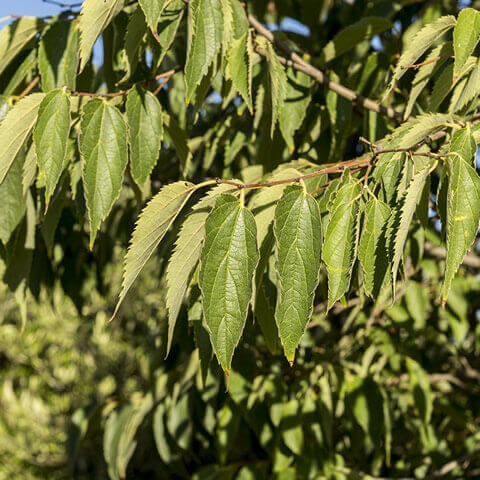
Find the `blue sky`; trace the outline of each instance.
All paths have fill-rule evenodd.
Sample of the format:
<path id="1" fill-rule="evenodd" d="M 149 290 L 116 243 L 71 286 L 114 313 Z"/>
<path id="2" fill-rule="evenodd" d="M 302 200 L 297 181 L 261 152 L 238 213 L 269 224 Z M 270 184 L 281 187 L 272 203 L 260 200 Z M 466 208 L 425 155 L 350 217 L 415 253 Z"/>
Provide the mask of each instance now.
<path id="1" fill-rule="evenodd" d="M 42 16 L 55 15 L 61 11 L 60 7 L 45 3 L 41 0 L 16 0 L 12 1 L 0 0 L 0 18 L 11 14 L 20 15 Z M 65 0 L 66 4 L 71 0 Z"/>

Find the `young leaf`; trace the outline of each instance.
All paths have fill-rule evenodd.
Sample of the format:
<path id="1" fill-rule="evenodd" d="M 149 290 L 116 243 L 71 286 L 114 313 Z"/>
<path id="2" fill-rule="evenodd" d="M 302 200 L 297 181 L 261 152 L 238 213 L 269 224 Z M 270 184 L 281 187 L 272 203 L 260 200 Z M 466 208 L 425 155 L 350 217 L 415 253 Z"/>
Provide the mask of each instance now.
<path id="1" fill-rule="evenodd" d="M 386 227 L 391 214 L 390 208 L 386 203 L 379 201 L 375 198 L 371 198 L 368 202 L 366 208 L 364 226 L 359 245 L 358 257 L 364 273 L 365 282 L 364 284 L 366 293 L 372 298 L 376 298 L 384 281 L 388 266 L 388 259 L 385 239 L 386 235 Z"/>
<path id="2" fill-rule="evenodd" d="M 128 291 L 146 263 L 194 191 L 196 186 L 188 182 L 180 181 L 163 187 L 150 201 L 139 216 L 124 263 L 124 270 L 122 288 L 112 319 L 117 312 Z"/>
<path id="3" fill-rule="evenodd" d="M 245 324 L 252 293 L 252 279 L 258 260 L 258 253 L 256 239 L 256 224 L 253 216 L 233 195 L 223 195 L 217 199 L 215 207 L 207 218 L 205 227 L 206 231 L 204 246 L 202 250 L 199 277 L 199 285 L 202 292 L 204 316 L 216 356 L 221 366 L 228 376 L 230 371 L 233 354 L 242 334 Z"/>
<path id="4" fill-rule="evenodd" d="M 179 233 L 175 244 L 175 248 L 169 260 L 166 273 L 167 287 L 166 303 L 168 311 L 168 320 L 169 326 L 168 330 L 167 355 L 170 351 L 174 330 L 183 300 L 192 276 L 200 257 L 201 249 L 205 235 L 205 222 L 211 209 L 213 206 L 217 197 L 222 194 L 233 190 L 231 186 L 224 184 L 220 184 L 214 188 L 193 207 L 192 211 L 183 223 Z"/>
<path id="5" fill-rule="evenodd" d="M 130 164 L 132 176 L 139 187 L 142 187 L 153 169 L 158 159 L 163 135 L 163 117 L 161 105 L 156 97 L 153 93 L 135 85 L 130 91 L 127 97 L 126 105 L 130 150 L 131 155 Z"/>
<path id="6" fill-rule="evenodd" d="M 40 105 L 37 122 L 35 126 L 33 135 L 39 168 L 41 173 L 45 176 L 45 201 L 47 207 L 62 172 L 67 149 L 67 143 L 70 130 L 70 100 L 65 90 L 52 90 L 45 97 Z"/>
<path id="7" fill-rule="evenodd" d="M 205 75 L 206 75 L 221 46 L 223 27 L 223 22 L 221 4 L 221 0 L 191 0 L 189 3 L 189 15 L 188 30 L 189 34 L 187 59 L 185 67 L 185 79 L 187 90 L 186 95 L 188 104 L 189 103 L 196 89 Z"/>
<path id="8" fill-rule="evenodd" d="M 2 147 L 0 151 L 0 184 L 3 182 L 18 153 L 29 136 L 37 118 L 38 109 L 44 97 L 43 93 L 34 93 L 24 98 L 15 105 L 7 114 L 5 118 L 0 125 L 0 144 Z"/>
<path id="9" fill-rule="evenodd" d="M 285 189 L 282 197 L 278 203 L 275 211 L 274 230 L 276 245 L 276 268 L 278 275 L 278 292 L 276 310 L 276 320 L 280 338 L 287 360 L 293 364 L 296 349 L 305 331 L 307 324 L 311 317 L 315 292 L 319 279 L 321 240 L 321 226 L 318 202 L 301 187 L 297 186 L 290 186 Z"/>
<path id="10" fill-rule="evenodd" d="M 101 223 L 108 215 L 121 190 L 128 155 L 127 138 L 127 129 L 123 116 L 117 109 L 101 99 L 93 99 L 84 107 L 81 125 L 81 132 L 79 142 L 79 147 L 83 160 L 83 182 L 85 190 L 85 196 L 90 223 L 90 247 L 92 248 L 96 235 Z"/>
<path id="11" fill-rule="evenodd" d="M 243 36 L 233 42 L 233 43 L 227 57 L 228 67 L 228 73 L 232 81 L 234 87 L 242 97 L 249 108 L 250 113 L 253 113 L 252 94 L 252 57 L 253 51 L 251 34 L 248 30 Z"/>
<path id="12" fill-rule="evenodd" d="M 287 93 L 287 76 L 284 67 L 280 62 L 271 43 L 267 43 L 267 56 L 271 96 L 272 119 L 271 128 L 271 137 L 273 138 L 276 125 L 280 118 L 280 113 L 284 103 Z"/>
<path id="13" fill-rule="evenodd" d="M 148 25 L 154 34 L 158 33 L 157 32 L 157 26 L 160 20 L 160 17 L 162 12 L 169 2 L 169 0 L 139 0 L 139 4 L 144 13 Z"/>
<path id="14" fill-rule="evenodd" d="M 125 0 L 105 0 L 101 1 L 95 0 L 84 0 L 79 18 L 80 42 L 80 71 L 83 71 L 90 57 L 95 42 L 99 36 L 106 28 L 117 14 L 122 10 Z"/>
<path id="15" fill-rule="evenodd" d="M 350 279 L 357 248 L 358 236 L 357 232 L 358 216 L 358 203 L 357 198 L 361 191 L 361 185 L 350 180 L 338 190 L 331 208 L 331 215 L 326 231 L 323 249 L 323 260 L 327 266 L 328 280 L 328 309 L 347 292 L 350 284 Z"/>
<path id="16" fill-rule="evenodd" d="M 431 167 L 429 164 L 426 168 L 415 174 L 402 198 L 394 216 L 395 218 L 391 233 L 395 237 L 392 239 L 393 245 L 392 276 L 393 286 L 393 292 L 395 295 L 395 289 L 396 279 L 400 262 L 403 256 L 403 252 L 409 229 L 414 214 L 419 200 L 422 194 L 426 180 L 431 171 Z"/>
<path id="17" fill-rule="evenodd" d="M 18 55 L 41 30 L 44 24 L 40 18 L 34 17 L 28 17 L 27 16 L 19 18 L 9 25 L 3 28 L 0 32 L 0 74 L 3 73 L 12 60 Z"/>
<path id="18" fill-rule="evenodd" d="M 480 179 L 474 168 L 471 166 L 471 162 L 455 156 L 456 157 L 448 157 L 448 170 L 449 174 L 447 200 L 447 250 L 445 279 L 442 291 L 442 302 L 445 303 L 448 297 L 452 281 L 463 259 L 476 237 L 480 219 Z"/>
<path id="19" fill-rule="evenodd" d="M 38 52 L 38 64 L 42 85 L 43 91 L 47 92 L 56 88 L 68 87 L 72 89 L 76 89 L 76 79 L 79 57 L 79 31 L 75 22 L 64 20 L 59 20 L 50 24 L 41 37 Z"/>
<path id="20" fill-rule="evenodd" d="M 455 56 L 454 67 L 454 76 L 457 77 L 460 73 L 464 65 L 468 58 L 472 53 L 480 39 L 480 13 L 472 8 L 465 8 L 459 13 L 456 25 L 453 34 L 454 58 Z"/>

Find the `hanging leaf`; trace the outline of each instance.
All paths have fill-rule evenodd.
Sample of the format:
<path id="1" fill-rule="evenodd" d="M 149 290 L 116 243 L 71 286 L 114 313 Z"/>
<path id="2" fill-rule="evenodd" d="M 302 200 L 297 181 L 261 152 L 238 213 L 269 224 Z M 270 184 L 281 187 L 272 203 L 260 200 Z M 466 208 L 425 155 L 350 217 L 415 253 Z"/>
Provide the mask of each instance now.
<path id="1" fill-rule="evenodd" d="M 469 125 L 464 128 L 459 130 L 455 130 L 453 133 L 450 144 L 450 153 L 455 153 L 468 164 L 475 167 L 475 160 L 476 152 L 477 148 L 475 140 Z"/>
<path id="2" fill-rule="evenodd" d="M 377 297 L 385 279 L 388 267 L 388 258 L 386 244 L 386 229 L 391 213 L 390 207 L 385 203 L 372 197 L 368 202 L 366 207 L 364 224 L 358 251 L 358 257 L 363 270 L 365 281 L 364 285 L 366 293 L 373 298 Z"/>
<path id="3" fill-rule="evenodd" d="M 60 90 L 53 90 L 47 94 L 40 105 L 37 122 L 35 126 L 33 136 L 38 163 L 40 171 L 45 177 L 45 200 L 47 208 L 63 169 L 67 149 L 67 145 L 70 129 L 70 102 L 69 97 L 64 89 Z"/>
<path id="4" fill-rule="evenodd" d="M 160 20 L 160 17 L 163 11 L 168 4 L 170 0 L 139 0 L 139 4 L 144 13 L 148 25 L 154 34 L 158 33 L 157 32 L 157 26 Z"/>
<path id="5" fill-rule="evenodd" d="M 84 106 L 81 124 L 81 132 L 79 140 L 79 147 L 83 161 L 83 182 L 85 190 L 85 197 L 90 223 L 90 249 L 93 246 L 97 232 L 102 222 L 108 215 L 121 190 L 128 154 L 126 125 L 122 115 L 117 109 L 101 99 L 93 99 Z"/>
<path id="6" fill-rule="evenodd" d="M 254 271 L 258 261 L 258 253 L 256 239 L 256 226 L 254 216 L 233 195 L 223 195 L 217 199 L 215 207 L 206 220 L 206 230 L 205 241 L 201 256 L 199 279 L 199 285 L 202 292 L 204 316 L 216 356 L 221 366 L 228 376 L 230 371 L 233 354 L 242 334 L 245 324 L 252 293 L 252 282 Z"/>
<path id="7" fill-rule="evenodd" d="M 271 131 L 272 140 L 277 122 L 280 120 L 280 115 L 287 93 L 287 76 L 284 67 L 280 62 L 271 43 L 267 43 L 266 48 L 270 85 L 272 114 Z"/>
<path id="8" fill-rule="evenodd" d="M 452 102 L 450 111 L 456 112 L 460 111 L 480 93 L 480 59 L 477 58 L 474 66 L 463 89 L 456 102 Z"/>
<path id="9" fill-rule="evenodd" d="M 276 310 L 276 320 L 280 338 L 287 360 L 293 364 L 296 349 L 305 331 L 308 322 L 312 316 L 314 295 L 319 279 L 321 240 L 321 228 L 319 206 L 315 199 L 305 191 L 304 187 L 290 186 L 285 189 L 282 197 L 278 203 L 275 212 L 274 230 L 276 245 L 276 269 L 278 273 L 278 292 Z"/>
<path id="10" fill-rule="evenodd" d="M 323 251 L 323 260 L 327 266 L 328 280 L 328 309 L 348 291 L 350 280 L 358 243 L 358 203 L 357 199 L 361 191 L 361 185 L 350 180 L 338 190 L 331 208 L 331 214 L 325 236 Z"/>
<path id="11" fill-rule="evenodd" d="M 466 8 L 460 11 L 453 34 L 453 42 L 455 62 L 454 63 L 454 76 L 457 77 L 460 73 L 468 58 L 473 52 L 480 38 L 480 14 L 478 11 L 471 8 Z"/>
<path id="12" fill-rule="evenodd" d="M 58 20 L 50 24 L 41 37 L 38 52 L 38 63 L 42 86 L 42 89 L 47 92 L 56 88 L 68 87 L 74 91 L 76 87 L 76 80 L 79 58 L 79 31 L 76 23 L 65 20 Z"/>
<path id="13" fill-rule="evenodd" d="M 0 125 L 0 143 L 3 147 L 0 151 L 0 184 L 3 182 L 18 153 L 28 138 L 36 121 L 39 107 L 45 95 L 37 92 L 24 98 L 16 104 L 13 108 L 9 110 L 5 118 Z"/>
<path id="14" fill-rule="evenodd" d="M 101 1 L 95 0 L 84 0 L 79 18 L 80 42 L 80 71 L 83 71 L 90 57 L 94 45 L 97 39 L 110 23 L 113 19 L 123 8 L 125 0 L 105 0 Z"/>
<path id="15" fill-rule="evenodd" d="M 469 161 L 457 156 L 449 157 L 448 161 L 447 223 L 446 227 L 447 237 L 447 250 L 445 279 L 442 291 L 442 302 L 445 303 L 448 297 L 452 281 L 463 259 L 476 237 L 480 219 L 480 178 Z"/>
<path id="16" fill-rule="evenodd" d="M 189 2 L 189 12 L 188 33 L 189 37 L 187 59 L 185 67 L 185 79 L 187 90 L 186 95 L 188 104 L 189 103 L 196 89 L 205 75 L 206 75 L 210 66 L 214 60 L 221 47 L 223 27 L 223 22 L 221 4 L 221 0 L 193 0 Z"/>
<path id="17" fill-rule="evenodd" d="M 140 59 L 141 47 L 147 32 L 147 26 L 143 12 L 141 8 L 137 7 L 135 11 L 131 16 L 128 23 L 125 39 L 125 74 L 121 81 L 129 80 L 136 68 Z"/>
<path id="18" fill-rule="evenodd" d="M 131 173 L 133 178 L 140 188 L 143 186 L 157 162 L 163 136 L 163 117 L 161 105 L 156 97 L 150 92 L 138 86 L 134 86 L 129 92 L 126 103 L 126 111 L 128 123 L 128 127 L 130 150 L 131 155 L 130 160 Z"/>
<path id="19" fill-rule="evenodd" d="M 153 197 L 141 213 L 138 219 L 124 263 L 124 271 L 122 289 L 112 319 L 115 316 L 128 291 L 144 266 L 160 242 L 163 238 L 191 195 L 197 187 L 188 182 L 180 181 L 164 187 Z"/>

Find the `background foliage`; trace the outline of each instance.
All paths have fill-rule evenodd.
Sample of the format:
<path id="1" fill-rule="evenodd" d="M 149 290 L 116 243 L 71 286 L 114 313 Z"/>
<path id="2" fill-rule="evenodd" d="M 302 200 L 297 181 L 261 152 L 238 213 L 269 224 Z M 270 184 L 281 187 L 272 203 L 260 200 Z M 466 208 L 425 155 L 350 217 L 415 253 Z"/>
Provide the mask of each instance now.
<path id="1" fill-rule="evenodd" d="M 476 239 L 480 209 L 480 180 L 477 173 L 480 14 L 476 2 L 297 1 L 177 0 L 87 0 L 81 5 L 60 5 L 58 17 L 17 17 L 0 31 L 0 239 L 2 285 L 0 292 L 0 478 L 139 478 L 241 479 L 474 478 L 480 475 L 480 389 L 479 262 Z M 236 294 L 220 276 L 226 254 L 236 262 Z M 216 337 L 223 314 L 232 320 L 227 343 Z M 90 57 L 97 38 L 101 38 L 102 63 Z"/>

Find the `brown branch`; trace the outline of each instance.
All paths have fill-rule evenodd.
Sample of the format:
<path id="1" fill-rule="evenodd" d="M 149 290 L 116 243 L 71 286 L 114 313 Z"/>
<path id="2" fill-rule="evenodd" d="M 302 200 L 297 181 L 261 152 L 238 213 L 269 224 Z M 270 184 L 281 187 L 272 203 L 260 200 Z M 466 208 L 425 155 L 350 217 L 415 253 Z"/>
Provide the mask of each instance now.
<path id="1" fill-rule="evenodd" d="M 369 110 L 374 111 L 387 117 L 402 122 L 403 120 L 403 114 L 394 110 L 390 107 L 386 107 L 368 98 L 362 96 L 342 85 L 329 79 L 326 73 L 318 69 L 302 59 L 299 55 L 294 52 L 283 42 L 277 39 L 269 29 L 265 27 L 250 13 L 248 19 L 250 24 L 256 31 L 256 32 L 264 37 L 272 43 L 287 56 L 285 57 L 279 57 L 280 62 L 304 73 L 336 93 L 340 96 Z M 265 52 L 261 49 L 257 49 L 258 53 L 265 56 Z"/>
<path id="2" fill-rule="evenodd" d="M 403 66 L 400 68 L 404 70 L 409 69 L 417 69 L 425 65 L 427 65 L 438 61 L 442 59 L 449 58 L 454 58 L 454 56 L 438 56 L 438 57 L 425 61 L 415 64 L 411 64 Z"/>
<path id="3" fill-rule="evenodd" d="M 366 144 L 372 148 L 375 156 L 385 153 L 408 153 L 413 156 L 421 156 L 439 159 L 440 158 L 444 158 L 446 156 L 437 154 L 430 152 L 417 152 L 413 151 L 421 145 L 417 144 L 411 147 L 401 148 L 386 148 L 380 145 L 375 144 L 360 136 L 359 139 L 361 142 Z"/>
<path id="4" fill-rule="evenodd" d="M 19 100 L 21 99 L 30 93 L 32 89 L 36 86 L 40 79 L 39 76 L 37 76 L 33 78 L 33 79 L 30 83 L 25 89 L 25 90 L 21 92 L 18 98 Z"/>

